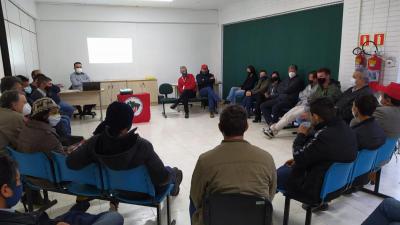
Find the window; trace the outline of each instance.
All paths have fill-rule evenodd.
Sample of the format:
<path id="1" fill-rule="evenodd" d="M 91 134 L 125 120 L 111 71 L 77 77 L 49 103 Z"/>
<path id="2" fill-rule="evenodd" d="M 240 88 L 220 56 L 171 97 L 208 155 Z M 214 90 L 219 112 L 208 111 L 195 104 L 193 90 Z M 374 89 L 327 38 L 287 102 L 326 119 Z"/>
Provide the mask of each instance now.
<path id="1" fill-rule="evenodd" d="M 132 63 L 132 38 L 87 38 L 88 49 L 89 57 L 89 63 Z"/>

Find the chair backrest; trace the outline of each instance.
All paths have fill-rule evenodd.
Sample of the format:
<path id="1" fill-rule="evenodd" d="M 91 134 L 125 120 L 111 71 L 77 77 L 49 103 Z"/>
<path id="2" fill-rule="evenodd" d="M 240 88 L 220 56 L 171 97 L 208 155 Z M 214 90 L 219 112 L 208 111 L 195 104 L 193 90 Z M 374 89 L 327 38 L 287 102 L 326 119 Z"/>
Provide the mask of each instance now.
<path id="1" fill-rule="evenodd" d="M 140 166 L 133 169 L 119 171 L 113 170 L 105 166 L 102 166 L 102 172 L 104 184 L 104 189 L 110 193 L 113 193 L 119 191 L 128 191 L 133 192 L 144 193 L 152 197 L 155 197 L 155 190 L 147 169 L 145 166 Z"/>
<path id="2" fill-rule="evenodd" d="M 391 160 L 392 156 L 395 151 L 396 143 L 397 143 L 397 139 L 393 138 L 387 138 L 385 144 L 382 146 L 377 150 L 377 154 L 375 162 L 374 167 L 377 168 L 381 167 L 386 164 Z"/>
<path id="3" fill-rule="evenodd" d="M 321 200 L 325 200 L 328 194 L 332 193 L 341 189 L 345 187 L 349 182 L 351 173 L 354 164 L 353 162 L 351 163 L 336 163 L 332 164 L 328 170 L 325 175 L 324 181 L 322 186 L 320 196 Z"/>
<path id="4" fill-rule="evenodd" d="M 352 171 L 350 182 L 353 182 L 356 178 L 369 172 L 373 170 L 374 164 L 377 154 L 377 150 L 372 150 L 374 151 L 368 150 L 363 150 L 358 152 L 357 158 L 354 164 Z"/>
<path id="5" fill-rule="evenodd" d="M 159 89 L 159 93 L 166 96 L 169 94 L 172 94 L 173 93 L 173 89 L 172 85 L 167 83 L 164 83 L 160 85 Z"/>
<path id="6" fill-rule="evenodd" d="M 213 194 L 206 199 L 203 217 L 205 225 L 253 225 L 268 225 L 272 224 L 272 215 L 273 209 L 272 205 L 269 200 L 265 200 L 264 198 L 254 196 L 239 194 Z"/>
<path id="7" fill-rule="evenodd" d="M 69 169 L 66 163 L 66 156 L 59 153 L 53 152 L 53 158 L 55 163 L 55 167 L 56 175 L 58 182 L 71 182 L 86 185 L 92 185 L 100 188 L 102 187 L 102 183 L 100 171 L 98 166 L 94 163 L 89 165 L 84 168 L 79 170 L 75 170 Z"/>
<path id="8" fill-rule="evenodd" d="M 19 171 L 22 176 L 28 176 L 43 179 L 56 184 L 56 178 L 53 169 L 52 163 L 46 154 L 42 152 L 30 153 L 25 153 L 19 152 L 9 147 L 6 147 L 10 155 L 18 164 Z"/>

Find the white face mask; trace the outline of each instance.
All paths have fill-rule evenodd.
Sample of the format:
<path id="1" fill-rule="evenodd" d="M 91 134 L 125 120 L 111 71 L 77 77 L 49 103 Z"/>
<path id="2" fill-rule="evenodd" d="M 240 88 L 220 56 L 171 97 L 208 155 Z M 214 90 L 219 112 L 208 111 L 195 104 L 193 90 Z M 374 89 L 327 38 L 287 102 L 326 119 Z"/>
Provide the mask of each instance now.
<path id="1" fill-rule="evenodd" d="M 31 106 L 27 103 L 26 103 L 23 108 L 23 113 L 22 111 L 23 116 L 27 116 L 31 114 Z"/>
<path id="2" fill-rule="evenodd" d="M 75 71 L 77 73 L 82 73 L 83 72 L 82 68 L 76 68 Z"/>
<path id="3" fill-rule="evenodd" d="M 356 79 L 352 78 L 350 80 L 351 84 L 356 85 Z"/>
<path id="4" fill-rule="evenodd" d="M 61 116 L 60 114 L 56 114 L 58 115 L 53 115 L 49 116 L 48 120 L 50 125 L 53 127 L 54 127 L 60 122 Z"/>
<path id="5" fill-rule="evenodd" d="M 289 77 L 292 78 L 296 76 L 296 73 L 294 72 L 289 72 Z"/>

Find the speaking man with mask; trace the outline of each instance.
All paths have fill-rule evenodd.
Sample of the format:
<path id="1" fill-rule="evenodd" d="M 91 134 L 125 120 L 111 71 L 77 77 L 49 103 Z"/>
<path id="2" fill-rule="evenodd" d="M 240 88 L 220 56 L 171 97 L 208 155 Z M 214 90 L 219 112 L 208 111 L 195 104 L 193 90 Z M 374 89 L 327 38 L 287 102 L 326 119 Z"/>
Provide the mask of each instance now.
<path id="1" fill-rule="evenodd" d="M 189 111 L 188 102 L 190 98 L 195 98 L 196 96 L 196 81 L 193 75 L 187 73 L 187 69 L 186 66 L 181 66 L 180 69 L 181 76 L 178 80 L 178 89 L 180 96 L 176 101 L 170 108 L 175 109 L 178 105 L 180 103 L 184 104 L 185 118 L 189 118 Z"/>

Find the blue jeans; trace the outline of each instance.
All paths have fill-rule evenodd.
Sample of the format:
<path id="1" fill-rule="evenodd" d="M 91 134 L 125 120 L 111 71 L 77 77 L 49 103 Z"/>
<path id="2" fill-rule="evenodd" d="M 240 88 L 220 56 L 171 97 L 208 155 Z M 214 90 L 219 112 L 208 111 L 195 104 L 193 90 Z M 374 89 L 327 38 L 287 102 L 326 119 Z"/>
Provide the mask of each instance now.
<path id="1" fill-rule="evenodd" d="M 57 133 L 60 137 L 71 136 L 71 129 L 70 118 L 68 116 L 64 115 L 62 115 L 60 120 L 58 124 L 57 124 L 55 128 Z"/>
<path id="2" fill-rule="evenodd" d="M 252 115 L 252 111 L 251 111 L 253 107 L 253 102 L 255 101 L 254 97 L 250 96 L 245 96 L 242 102 L 242 105 L 246 110 L 248 114 L 248 115 Z"/>
<path id="3" fill-rule="evenodd" d="M 124 223 L 124 218 L 117 212 L 107 212 L 103 214 L 91 225 L 123 225 Z"/>
<path id="4" fill-rule="evenodd" d="M 390 198 L 388 198 L 383 201 L 375 210 L 362 224 L 363 225 L 400 225 L 400 202 L 394 199 Z"/>
<path id="5" fill-rule="evenodd" d="M 227 98 L 227 100 L 231 102 L 232 104 L 236 104 L 236 98 L 239 97 L 243 97 L 245 93 L 245 90 L 243 90 L 239 87 L 232 87 L 230 90 L 229 94 Z"/>
<path id="6" fill-rule="evenodd" d="M 61 113 L 64 115 L 69 116 L 67 117 L 72 118 L 73 114 L 73 113 L 75 110 L 75 108 L 69 104 L 65 102 L 61 101 L 59 103 Z"/>
<path id="7" fill-rule="evenodd" d="M 288 165 L 284 165 L 277 169 L 277 189 L 280 190 L 286 190 L 286 184 L 289 179 L 292 172 L 292 167 L 286 166 Z"/>
<path id="8" fill-rule="evenodd" d="M 199 92 L 201 97 L 207 97 L 208 99 L 209 112 L 215 112 L 216 110 L 217 105 L 220 100 L 219 96 L 217 95 L 211 87 L 204 87 L 206 88 L 202 88 Z"/>

